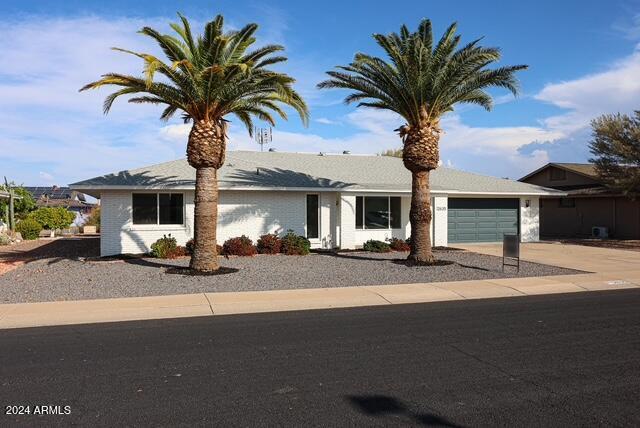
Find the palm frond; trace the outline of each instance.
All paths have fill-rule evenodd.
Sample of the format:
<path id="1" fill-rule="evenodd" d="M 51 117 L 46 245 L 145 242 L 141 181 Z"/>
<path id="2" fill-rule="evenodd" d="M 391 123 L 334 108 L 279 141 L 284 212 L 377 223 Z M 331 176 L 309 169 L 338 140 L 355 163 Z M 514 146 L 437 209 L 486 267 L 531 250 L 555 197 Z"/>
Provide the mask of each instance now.
<path id="1" fill-rule="evenodd" d="M 496 87 L 507 89 L 515 95 L 518 91 L 516 72 L 528 68 L 523 65 L 510 66 L 491 69 L 490 66 L 500 60 L 500 51 L 496 48 L 479 46 L 482 39 L 474 40 L 461 47 L 456 23 L 451 24 L 434 44 L 431 20 L 425 19 L 420 22 L 416 32 L 411 32 L 404 24 L 398 33 L 374 34 L 373 38 L 386 55 L 386 59 L 358 52 L 348 66 L 338 66 L 333 70 L 327 72 L 328 78 L 317 85 L 319 89 L 332 88 L 347 89 L 352 92 L 345 97 L 345 102 L 371 108 L 391 110 L 401 115 L 410 127 L 419 125 L 426 119 L 436 125 L 443 114 L 452 110 L 455 105 L 466 103 L 478 105 L 491 110 L 492 100 L 486 89 Z"/>
<path id="2" fill-rule="evenodd" d="M 234 115 L 246 125 L 251 126 L 253 117 L 275 124 L 274 113 L 286 120 L 287 116 L 282 106 L 287 105 L 295 109 L 306 126 L 308 119 L 308 109 L 305 102 L 293 87 L 295 80 L 286 74 L 270 70 L 268 66 L 286 61 L 286 57 L 278 54 L 284 47 L 277 45 L 266 45 L 256 49 L 251 49 L 256 40 L 257 24 L 249 24 L 238 31 L 224 32 L 224 18 L 220 15 L 205 24 L 203 33 L 196 37 L 188 20 L 179 13 L 180 22 L 170 25 L 175 35 L 163 34 L 149 27 L 141 28 L 140 33 L 153 39 L 161 48 L 165 58 L 120 48 L 113 49 L 141 58 L 143 64 L 141 76 L 132 76 L 115 73 L 105 74 L 98 80 L 81 87 L 81 91 L 114 85 L 120 89 L 105 98 L 104 111 L 108 112 L 117 98 L 124 95 L 140 94 L 128 100 L 133 103 L 146 103 L 167 105 L 161 115 L 161 120 L 167 120 L 180 110 L 184 121 L 196 120 L 223 121 L 226 115 Z"/>

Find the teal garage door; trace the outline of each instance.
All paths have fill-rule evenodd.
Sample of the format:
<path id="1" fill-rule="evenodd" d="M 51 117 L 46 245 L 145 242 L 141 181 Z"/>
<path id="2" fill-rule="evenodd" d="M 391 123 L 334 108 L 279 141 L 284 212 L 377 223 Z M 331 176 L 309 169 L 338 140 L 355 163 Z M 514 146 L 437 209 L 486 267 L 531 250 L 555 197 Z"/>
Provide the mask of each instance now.
<path id="1" fill-rule="evenodd" d="M 518 234 L 519 199 L 485 199 L 463 198 L 448 198 L 448 243 L 493 242 L 498 242 L 502 240 L 504 234 Z"/>

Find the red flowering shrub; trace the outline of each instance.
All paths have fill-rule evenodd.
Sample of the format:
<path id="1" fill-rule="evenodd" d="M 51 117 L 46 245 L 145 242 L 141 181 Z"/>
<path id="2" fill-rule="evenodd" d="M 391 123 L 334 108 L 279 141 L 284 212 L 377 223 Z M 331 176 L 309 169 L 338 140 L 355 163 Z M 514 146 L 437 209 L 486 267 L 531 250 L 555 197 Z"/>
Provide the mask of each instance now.
<path id="1" fill-rule="evenodd" d="M 258 253 L 263 254 L 278 254 L 281 249 L 281 241 L 279 237 L 275 234 L 267 234 L 260 236 L 257 242 L 257 249 Z"/>
<path id="2" fill-rule="evenodd" d="M 170 259 L 175 259 L 181 257 L 187 256 L 189 255 L 186 248 L 182 246 L 178 246 L 174 248 L 169 250 L 165 253 L 165 258 Z"/>
<path id="3" fill-rule="evenodd" d="M 410 251 L 410 245 L 404 240 L 396 238 L 391 238 L 389 241 L 389 245 L 392 250 L 395 251 L 405 252 L 406 251 Z"/>
<path id="4" fill-rule="evenodd" d="M 192 238 L 187 242 L 185 247 L 186 255 L 192 255 L 195 243 L 194 245 L 194 239 Z M 217 244 L 216 247 L 218 256 L 223 254 L 223 248 L 221 245 Z"/>
<path id="5" fill-rule="evenodd" d="M 223 252 L 225 255 L 252 256 L 256 254 L 257 250 L 253 243 L 251 239 L 244 235 L 240 237 L 231 238 L 224 242 L 223 248 Z"/>

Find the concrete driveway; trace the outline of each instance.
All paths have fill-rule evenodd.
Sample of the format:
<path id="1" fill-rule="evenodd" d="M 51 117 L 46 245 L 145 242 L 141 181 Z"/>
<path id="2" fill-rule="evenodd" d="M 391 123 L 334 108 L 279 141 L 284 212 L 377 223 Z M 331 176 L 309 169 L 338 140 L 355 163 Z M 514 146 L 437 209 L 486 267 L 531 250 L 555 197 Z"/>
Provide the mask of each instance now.
<path id="1" fill-rule="evenodd" d="M 523 260 L 585 271 L 602 274 L 619 274 L 623 273 L 634 276 L 636 279 L 640 279 L 640 252 L 566 244 L 551 242 L 527 243 L 521 245 L 521 256 Z M 498 256 L 502 256 L 502 243 L 493 244 L 478 244 L 456 245 L 456 247 L 480 253 Z"/>

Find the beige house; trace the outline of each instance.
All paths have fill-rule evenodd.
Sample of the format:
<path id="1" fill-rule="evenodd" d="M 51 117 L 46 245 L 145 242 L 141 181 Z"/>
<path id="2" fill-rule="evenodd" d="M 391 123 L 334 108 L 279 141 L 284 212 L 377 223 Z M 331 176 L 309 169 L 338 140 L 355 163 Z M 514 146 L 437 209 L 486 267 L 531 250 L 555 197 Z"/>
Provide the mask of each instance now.
<path id="1" fill-rule="evenodd" d="M 566 192 L 566 196 L 561 197 L 551 195 L 540 198 L 540 236 L 550 238 L 568 238 L 609 237 L 619 239 L 640 239 L 640 200 L 633 200 L 607 188 L 600 180 L 592 164 L 564 163 L 549 163 L 520 179 L 521 182 L 552 188 Z"/>

